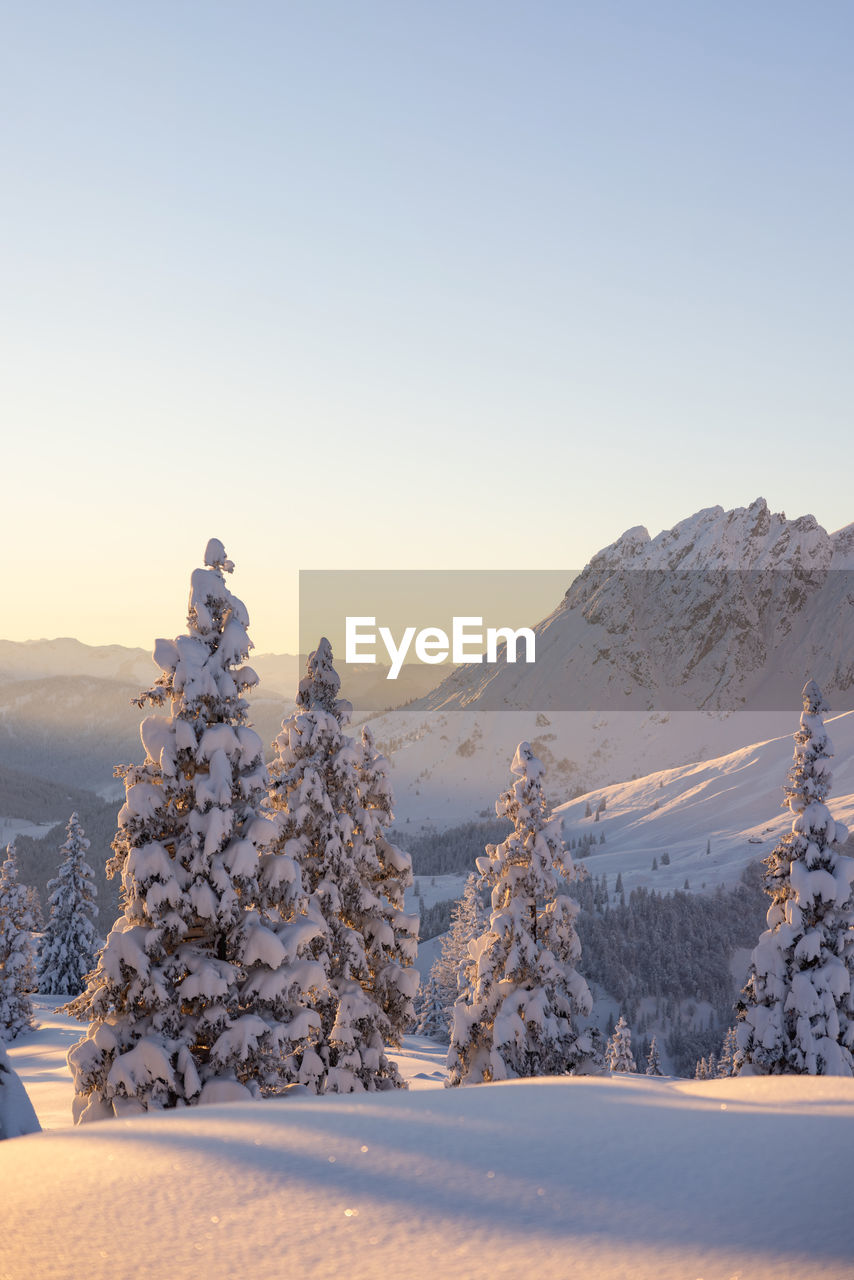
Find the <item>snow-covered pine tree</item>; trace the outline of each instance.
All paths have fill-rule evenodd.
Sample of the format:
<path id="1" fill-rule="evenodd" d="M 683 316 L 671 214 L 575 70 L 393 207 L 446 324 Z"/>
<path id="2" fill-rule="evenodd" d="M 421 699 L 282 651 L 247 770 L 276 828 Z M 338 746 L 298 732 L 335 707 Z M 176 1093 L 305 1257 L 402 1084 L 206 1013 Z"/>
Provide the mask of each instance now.
<path id="1" fill-rule="evenodd" d="M 431 978 L 435 980 L 436 990 L 444 1011 L 445 1026 L 438 1038 L 447 1040 L 450 1036 L 454 1015 L 454 1006 L 458 1000 L 470 1001 L 475 983 L 475 967 L 469 952 L 470 944 L 483 933 L 486 923 L 486 915 L 483 908 L 479 888 L 479 877 L 472 872 L 467 878 L 462 895 L 452 910 L 450 930 L 442 938 L 440 951 L 431 969 Z"/>
<path id="2" fill-rule="evenodd" d="M 427 985 L 422 990 L 419 1009 L 414 1029 L 415 1034 L 422 1035 L 441 1042 L 447 1042 L 447 1012 L 442 999 L 437 979 L 431 972 Z"/>
<path id="3" fill-rule="evenodd" d="M 417 985 L 417 974 L 404 963 L 411 954 L 412 934 L 397 903 L 399 890 L 407 875 L 406 858 L 385 840 L 385 809 L 367 803 L 373 785 L 380 785 L 382 771 L 370 765 L 371 784 L 364 772 L 366 758 L 343 731 L 352 714 L 351 704 L 338 696 L 340 686 L 328 640 L 323 638 L 308 660 L 307 675 L 300 681 L 294 713 L 286 719 L 274 744 L 274 759 L 270 769 L 269 803 L 276 828 L 274 849 L 294 858 L 301 867 L 309 899 L 309 913 L 318 928 L 311 942 L 311 956 L 322 968 L 326 984 L 313 995 L 311 1006 L 320 1023 L 319 1040 L 295 1062 L 296 1079 L 319 1092 L 369 1091 L 405 1086 L 396 1066 L 385 1053 L 384 1036 L 395 1039 Z M 383 902 L 374 889 L 381 886 L 390 896 Z M 380 990 L 391 978 L 393 987 Z M 381 964 L 374 974 L 371 963 Z"/>
<path id="4" fill-rule="evenodd" d="M 734 1055 L 737 1047 L 735 1027 L 730 1027 L 726 1033 L 724 1039 L 721 1053 L 718 1059 L 717 1074 L 719 1078 L 725 1078 L 733 1075 Z"/>
<path id="5" fill-rule="evenodd" d="M 656 1038 L 653 1037 L 651 1042 L 646 1064 L 646 1076 L 661 1076 L 662 1074 L 659 1052 L 657 1048 Z"/>
<path id="6" fill-rule="evenodd" d="M 220 541 L 212 538 L 205 551 L 204 567 L 192 572 L 187 633 L 173 641 L 157 640 L 153 656 L 162 673 L 155 686 L 137 698 L 138 705 L 169 706 L 170 715 L 145 717 L 139 730 L 146 755 L 144 763 L 117 769 L 127 788 L 108 872 L 122 876 L 122 913 L 110 932 L 85 991 L 68 1007 L 80 1020 L 90 1019 L 89 1033 L 68 1052 L 75 1085 L 74 1115 L 77 1122 L 129 1111 L 175 1106 L 215 1098 L 246 1096 L 277 1082 L 279 1059 L 310 1031 L 303 1009 L 289 1028 L 295 982 L 286 945 L 256 907 L 261 892 L 259 851 L 273 834 L 262 810 L 267 785 L 261 739 L 247 723 L 248 704 L 241 695 L 258 680 L 245 661 L 251 646 L 246 608 L 228 589 L 224 575 L 234 570 Z"/>
<path id="7" fill-rule="evenodd" d="M 87 975 L 94 965 L 96 940 L 94 920 L 98 913 L 95 898 L 94 872 L 84 858 L 91 842 L 85 837 L 76 812 L 71 815 L 67 826 L 65 842 L 59 850 L 61 861 L 57 876 L 48 883 L 50 914 L 41 945 L 38 970 L 38 986 L 41 993 L 60 993 L 75 996 L 82 992 Z"/>
<path id="8" fill-rule="evenodd" d="M 6 858 L 0 869 L 0 1040 L 12 1041 L 23 1031 L 33 1025 L 31 993 L 35 986 L 35 946 L 32 935 L 33 921 L 28 899 L 27 887 L 20 883 L 15 844 L 9 844 L 6 849 Z"/>
<path id="9" fill-rule="evenodd" d="M 611 1073 L 635 1073 L 637 1069 L 631 1046 L 631 1030 L 621 1014 L 607 1047 L 607 1062 Z"/>
<path id="10" fill-rule="evenodd" d="M 579 1029 L 577 1019 L 589 1013 L 592 1003 L 588 986 L 576 969 L 581 949 L 575 927 L 578 905 L 561 891 L 561 880 L 572 880 L 575 871 L 556 824 L 549 821 L 543 790 L 543 767 L 526 741 L 518 746 L 511 768 L 516 779 L 496 803 L 496 814 L 513 822 L 514 830 L 500 845 L 487 845 L 486 855 L 477 859 L 482 884 L 492 887 L 491 912 L 488 928 L 469 946 L 475 979 L 471 999 L 457 1000 L 448 1061 L 450 1085 L 532 1076 L 561 1074 L 579 1069 L 595 1053 L 593 1034 Z"/>
<path id="11" fill-rule="evenodd" d="M 803 687 L 803 710 L 795 740 L 794 760 L 784 789 L 785 803 L 793 815 L 792 828 L 766 859 L 765 889 L 771 898 L 767 925 L 752 955 L 750 971 L 738 1005 L 734 1073 L 759 1075 L 793 1073 L 851 1076 L 854 1069 L 854 1012 L 851 987 L 852 908 L 850 883 L 854 875 L 854 861 L 839 854 L 836 847 L 847 840 L 847 827 L 833 819 L 825 803 L 833 781 L 829 764 L 833 750 L 822 719 L 828 710 L 817 684 L 812 679 Z"/>
<path id="12" fill-rule="evenodd" d="M 413 1015 L 413 1019 L 408 1029 L 409 1032 L 414 1032 L 416 1027 L 422 1016 L 425 1005 L 425 999 L 427 992 L 427 985 L 419 980 L 419 986 L 412 1001 Z"/>
<path id="13" fill-rule="evenodd" d="M 36 887 L 31 885 L 27 887 L 27 900 L 28 906 L 33 922 L 33 928 L 36 933 L 42 933 L 45 927 L 44 919 L 40 895 Z"/>
<path id="14" fill-rule="evenodd" d="M 372 731 L 366 724 L 362 730 L 356 758 L 357 806 L 353 839 L 354 856 L 363 881 L 360 916 L 352 921 L 364 937 L 368 980 L 362 983 L 366 994 L 374 1000 L 385 1020 L 376 1024 L 385 1045 L 398 1047 L 414 1016 L 413 999 L 418 989 L 419 977 L 414 963 L 417 956 L 419 919 L 405 911 L 404 897 L 413 880 L 411 857 L 387 839 L 393 819 L 393 797 L 388 759 L 375 747 Z"/>

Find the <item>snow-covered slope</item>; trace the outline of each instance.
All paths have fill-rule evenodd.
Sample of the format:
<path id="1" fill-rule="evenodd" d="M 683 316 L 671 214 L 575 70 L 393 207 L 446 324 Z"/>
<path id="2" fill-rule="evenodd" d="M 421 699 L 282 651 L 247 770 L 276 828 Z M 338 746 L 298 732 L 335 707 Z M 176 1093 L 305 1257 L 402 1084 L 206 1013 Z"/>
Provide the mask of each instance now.
<path id="1" fill-rule="evenodd" d="M 594 789 L 555 807 L 566 841 L 592 839 L 589 855 L 580 860 L 592 876 L 606 875 L 612 892 L 619 873 L 626 893 L 640 885 L 663 892 L 682 888 L 687 878 L 692 891 L 711 890 L 720 884 L 735 884 L 747 863 L 764 857 L 791 826 L 791 814 L 782 807 L 784 783 L 793 758 L 793 731 L 798 720 L 788 716 L 790 732 L 708 759 L 652 772 L 637 778 Z M 833 788 L 828 803 L 834 816 L 854 831 L 854 711 L 827 720 L 827 728 L 834 745 Z M 425 904 L 460 897 L 467 871 L 460 873 L 419 878 Z M 595 813 L 603 801 L 605 806 L 597 822 Z M 430 965 L 418 962 L 424 973 Z"/>
<path id="2" fill-rule="evenodd" d="M 787 710 L 739 712 L 722 717 L 699 711 L 663 712 L 562 712 L 508 711 L 497 713 L 477 709 L 393 712 L 372 722 L 378 744 L 391 760 L 396 801 L 395 810 L 401 832 L 435 826 L 438 830 L 479 817 L 494 817 L 494 801 L 510 780 L 509 766 L 519 741 L 528 740 L 547 767 L 546 791 L 553 806 L 597 787 L 695 761 L 718 757 L 748 744 L 794 732 L 800 712 L 800 690 L 796 691 Z"/>
<path id="3" fill-rule="evenodd" d="M 782 809 L 783 785 L 792 762 L 793 738 L 789 735 L 745 747 L 718 758 L 655 772 L 641 778 L 600 789 L 558 807 L 565 839 L 606 836 L 604 844 L 596 843 L 584 864 L 592 875 L 606 874 L 612 891 L 617 873 L 621 874 L 626 893 L 640 884 L 663 891 L 682 888 L 686 877 L 694 891 L 736 881 L 749 860 L 764 857 L 791 826 L 791 813 Z M 833 790 L 827 803 L 834 817 L 854 830 L 854 711 L 826 721 L 835 750 Z M 597 822 L 594 814 L 602 801 L 606 805 Z M 661 862 L 666 852 L 670 865 Z"/>
<path id="4" fill-rule="evenodd" d="M 599 1079 L 547 1079 L 446 1090 L 441 1087 L 435 1046 L 413 1039 L 402 1058 L 414 1091 L 211 1106 L 45 1132 L 0 1143 L 0 1185 L 3 1191 L 0 1273 L 14 1280 L 185 1278 L 279 1280 L 282 1275 L 359 1280 L 404 1276 L 412 1280 L 450 1274 L 476 1280 L 535 1275 L 543 1280 L 625 1280 L 694 1280 L 839 1280 L 854 1273 L 847 1171 L 854 1134 L 854 1081 L 799 1077 L 695 1082 L 628 1076 Z"/>

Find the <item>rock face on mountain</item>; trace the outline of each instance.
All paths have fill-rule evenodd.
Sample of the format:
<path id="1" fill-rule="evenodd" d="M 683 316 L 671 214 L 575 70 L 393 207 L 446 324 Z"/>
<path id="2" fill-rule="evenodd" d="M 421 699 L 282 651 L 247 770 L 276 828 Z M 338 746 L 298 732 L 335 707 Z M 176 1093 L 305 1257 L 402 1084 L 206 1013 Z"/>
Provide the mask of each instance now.
<path id="1" fill-rule="evenodd" d="M 538 625 L 535 665 L 461 666 L 418 705 L 426 709 L 472 706 L 484 710 L 515 708 L 550 710 L 700 710 L 720 715 L 739 710 L 775 710 L 791 706 L 807 677 L 817 678 L 837 713 L 854 705 L 854 524 L 830 535 L 809 515 L 793 520 L 772 512 L 761 497 L 749 507 L 726 512 L 720 507 L 705 509 L 652 539 L 644 527 L 634 527 L 596 555 L 570 586 L 562 603 Z"/>

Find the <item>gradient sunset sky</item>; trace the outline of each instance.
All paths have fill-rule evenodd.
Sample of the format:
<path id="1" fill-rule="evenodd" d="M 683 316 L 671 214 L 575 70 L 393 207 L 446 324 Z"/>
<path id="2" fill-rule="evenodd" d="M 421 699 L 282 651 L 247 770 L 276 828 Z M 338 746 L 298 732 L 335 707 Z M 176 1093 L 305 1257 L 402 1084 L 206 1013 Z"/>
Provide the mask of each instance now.
<path id="1" fill-rule="evenodd" d="M 848 3 L 620 3 L 330 0 L 322 3 L 54 3 L 3 6 L 0 28 L 2 353 L 3 511 L 7 547 L 2 638 L 74 635 L 89 643 L 143 644 L 182 628 L 189 576 L 212 534 L 225 541 L 259 650 L 294 650 L 299 568 L 577 568 L 630 525 L 645 523 L 653 534 L 706 505 L 745 506 L 760 494 L 790 517 L 810 511 L 830 530 L 852 521 L 854 114 L 854 10 Z"/>

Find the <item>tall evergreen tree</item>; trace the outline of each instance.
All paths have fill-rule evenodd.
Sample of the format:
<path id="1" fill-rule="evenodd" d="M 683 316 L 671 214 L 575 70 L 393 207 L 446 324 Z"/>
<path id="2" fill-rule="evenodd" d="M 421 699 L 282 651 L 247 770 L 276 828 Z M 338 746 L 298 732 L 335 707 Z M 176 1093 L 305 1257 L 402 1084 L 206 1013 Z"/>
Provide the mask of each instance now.
<path id="1" fill-rule="evenodd" d="M 660 1057 L 656 1042 L 656 1038 L 654 1036 L 651 1042 L 646 1064 L 646 1076 L 662 1076 Z"/>
<path id="2" fill-rule="evenodd" d="M 454 1016 L 454 1006 L 458 1000 L 470 1001 L 475 983 L 475 966 L 470 954 L 470 944 L 484 932 L 486 918 L 480 896 L 478 876 L 473 873 L 467 877 L 462 896 L 452 909 L 450 929 L 442 939 L 440 951 L 431 969 L 431 978 L 435 980 L 437 995 L 444 1010 L 445 1029 L 442 1038 L 449 1038 Z"/>
<path id="3" fill-rule="evenodd" d="M 353 838 L 354 854 L 363 882 L 360 918 L 355 922 L 366 941 L 367 980 L 361 985 L 382 1013 L 378 1028 L 385 1044 L 398 1047 L 414 1016 L 413 999 L 418 989 L 418 973 L 414 966 L 418 944 L 418 916 L 405 912 L 405 892 L 413 883 L 411 856 L 389 841 L 388 833 L 393 821 L 393 797 L 388 759 L 376 748 L 371 729 L 364 725 L 356 755 L 357 805 Z"/>
<path id="4" fill-rule="evenodd" d="M 516 779 L 496 804 L 496 813 L 511 820 L 515 829 L 500 845 L 487 845 L 486 856 L 477 859 L 482 884 L 492 887 L 492 909 L 488 928 L 471 944 L 470 953 L 474 968 L 474 987 L 470 998 L 457 1001 L 448 1063 L 450 1085 L 528 1076 L 561 1074 L 579 1069 L 595 1051 L 591 1032 L 579 1030 L 577 1019 L 589 1013 L 593 1003 L 586 983 L 576 969 L 581 949 L 575 927 L 578 905 L 560 890 L 562 880 L 572 880 L 575 871 L 556 824 L 549 821 L 543 790 L 543 767 L 526 741 L 519 745 L 511 767 Z"/>
<path id="5" fill-rule="evenodd" d="M 0 1040 L 14 1040 L 20 1033 L 33 1025 L 31 993 L 35 986 L 35 946 L 32 935 L 34 923 L 28 899 L 27 887 L 19 882 L 15 844 L 8 844 L 6 851 L 6 858 L 0 869 Z"/>
<path id="6" fill-rule="evenodd" d="M 33 922 L 33 927 L 36 933 L 40 933 L 44 931 L 45 926 L 40 895 L 37 888 L 31 885 L 27 887 L 27 903 Z"/>
<path id="7" fill-rule="evenodd" d="M 76 812 L 71 815 L 67 825 L 66 840 L 59 850 L 61 861 L 57 876 L 48 883 L 50 914 L 42 942 L 39 960 L 39 990 L 44 993 L 62 993 L 73 996 L 81 993 L 85 985 L 86 976 L 94 965 L 96 940 L 94 920 L 98 913 L 95 898 L 94 871 L 84 859 L 90 843 L 85 836 Z"/>
<path id="8" fill-rule="evenodd" d="M 717 1074 L 719 1078 L 725 1078 L 733 1075 L 734 1057 L 737 1047 L 736 1030 L 732 1027 L 727 1030 L 723 1042 L 722 1050 L 717 1062 Z"/>
<path id="9" fill-rule="evenodd" d="M 828 709 L 816 683 L 812 679 L 803 687 L 803 710 L 796 735 L 793 763 L 784 789 L 785 803 L 793 815 L 792 828 L 766 859 L 765 889 L 771 898 L 767 926 L 752 955 L 750 973 L 738 1006 L 735 1073 L 759 1075 L 793 1073 L 851 1076 L 854 1069 L 854 1007 L 851 988 L 852 928 L 851 880 L 854 876 L 854 861 L 839 854 L 836 848 L 847 840 L 847 827 L 833 819 L 825 803 L 833 782 L 829 764 L 834 751 L 822 720 Z"/>
<path id="10" fill-rule="evenodd" d="M 421 990 L 414 1032 L 439 1041 L 447 1042 L 447 1011 L 442 999 L 437 978 L 431 973 L 428 982 Z"/>
<path id="11" fill-rule="evenodd" d="M 192 573 L 187 632 L 173 641 L 157 640 L 153 658 L 163 674 L 136 702 L 169 708 L 169 716 L 148 715 L 140 724 L 145 763 L 118 768 L 126 789 L 108 872 L 121 877 L 122 912 L 109 935 L 86 990 L 68 1007 L 78 1018 L 90 1020 L 89 1032 L 68 1052 L 75 1085 L 74 1116 L 79 1121 L 135 1110 L 168 1107 L 208 1098 L 252 1094 L 277 1082 L 279 1060 L 310 1028 L 302 1009 L 293 1028 L 288 1023 L 294 980 L 286 944 L 256 907 L 261 893 L 259 852 L 271 836 L 270 823 L 261 815 L 267 782 L 261 740 L 247 722 L 248 705 L 241 695 L 258 680 L 246 661 L 250 647 L 247 609 L 227 588 L 225 576 L 234 570 L 220 541 L 212 538 L 205 551 L 205 566 Z"/>
<path id="12" fill-rule="evenodd" d="M 388 842 L 385 833 L 391 819 L 391 796 L 386 766 L 367 737 L 359 749 L 344 731 L 353 711 L 349 702 L 338 697 L 340 686 L 328 640 L 323 638 L 308 660 L 307 673 L 299 685 L 294 713 L 286 719 L 275 742 L 269 794 L 276 830 L 275 848 L 292 856 L 302 869 L 309 901 L 308 913 L 317 926 L 310 953 L 325 975 L 325 985 L 315 991 L 311 1006 L 319 1022 L 319 1040 L 297 1062 L 297 1078 L 317 1091 L 348 1092 L 406 1086 L 385 1050 L 385 1042 L 396 1043 L 413 1014 L 411 1000 L 417 989 L 417 974 L 412 966 L 415 922 L 402 913 L 402 892 L 412 873 L 408 858 Z"/>
<path id="13" fill-rule="evenodd" d="M 612 1073 L 635 1073 L 637 1069 L 631 1046 L 631 1030 L 622 1014 L 615 1027 L 607 1048 L 607 1060 L 609 1068 Z"/>

